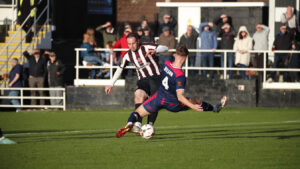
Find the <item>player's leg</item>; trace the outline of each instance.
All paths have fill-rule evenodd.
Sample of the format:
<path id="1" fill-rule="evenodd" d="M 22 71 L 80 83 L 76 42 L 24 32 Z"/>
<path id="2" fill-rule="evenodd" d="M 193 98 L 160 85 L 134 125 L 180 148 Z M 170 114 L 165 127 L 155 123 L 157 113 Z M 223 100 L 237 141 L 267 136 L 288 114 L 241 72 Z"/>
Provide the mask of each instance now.
<path id="1" fill-rule="evenodd" d="M 119 129 L 117 133 L 116 132 L 116 137 L 118 138 L 122 137 L 125 133 L 129 132 L 134 126 L 134 125 L 138 120 L 139 119 L 149 115 L 150 113 L 145 109 L 143 105 L 140 105 L 135 111 L 131 113 L 127 121 L 127 125 L 123 128 Z"/>
<path id="2" fill-rule="evenodd" d="M 141 104 L 135 111 L 131 113 L 128 119 L 127 124 L 124 128 L 119 129 L 117 133 L 116 132 L 116 137 L 118 138 L 122 136 L 126 133 L 130 131 L 138 120 L 139 119 L 149 115 L 150 114 L 154 112 L 158 112 L 158 111 L 160 108 L 160 101 L 156 94 L 155 94 L 144 102 L 142 106 Z"/>
<path id="3" fill-rule="evenodd" d="M 213 105 L 207 102 L 200 100 L 201 99 L 192 98 L 188 99 L 194 104 L 198 104 L 202 106 L 201 107 L 203 108 L 203 111 L 207 111 L 220 112 L 221 109 L 226 106 L 227 102 L 227 100 L 228 100 L 226 96 L 223 96 L 219 103 L 215 105 Z"/>
<path id="4" fill-rule="evenodd" d="M 144 101 L 145 100 L 146 100 L 148 95 L 147 95 L 145 91 L 141 89 L 137 89 L 135 92 L 134 103 L 135 101 L 135 109 L 136 109 L 141 106 Z M 139 133 L 139 131 L 141 127 L 142 122 L 142 118 L 140 118 L 134 123 L 134 127 L 133 127 L 131 132 L 135 133 Z"/>
<path id="5" fill-rule="evenodd" d="M 158 90 L 161 84 L 161 76 L 152 76 L 149 81 L 150 89 L 150 94 L 151 96 L 155 94 Z M 157 118 L 158 114 L 158 112 L 153 112 L 155 113 L 152 113 L 149 115 L 147 121 L 148 119 L 147 124 L 154 125 L 155 122 Z"/>

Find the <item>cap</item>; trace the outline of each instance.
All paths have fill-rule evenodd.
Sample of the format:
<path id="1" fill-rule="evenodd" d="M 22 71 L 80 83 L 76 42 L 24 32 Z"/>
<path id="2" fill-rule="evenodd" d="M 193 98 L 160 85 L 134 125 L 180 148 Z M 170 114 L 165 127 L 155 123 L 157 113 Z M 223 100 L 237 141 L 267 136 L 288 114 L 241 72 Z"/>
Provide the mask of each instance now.
<path id="1" fill-rule="evenodd" d="M 141 26 L 139 26 L 135 29 L 138 31 L 142 31 L 143 30 Z"/>
<path id="2" fill-rule="evenodd" d="M 167 26 L 164 26 L 162 30 L 163 31 L 169 31 L 171 29 Z"/>

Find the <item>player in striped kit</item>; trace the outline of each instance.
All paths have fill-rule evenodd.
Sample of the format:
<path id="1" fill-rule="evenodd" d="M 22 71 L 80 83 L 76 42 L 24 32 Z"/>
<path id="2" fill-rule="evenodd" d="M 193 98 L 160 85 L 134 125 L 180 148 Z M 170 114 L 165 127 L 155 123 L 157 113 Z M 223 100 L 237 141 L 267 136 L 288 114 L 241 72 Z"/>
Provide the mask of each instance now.
<path id="1" fill-rule="evenodd" d="M 160 73 L 160 69 L 158 60 L 159 58 L 154 54 L 157 53 L 164 52 L 168 51 L 168 47 L 166 46 L 157 45 L 152 43 L 143 44 L 139 44 L 138 36 L 134 33 L 132 33 L 127 36 L 127 42 L 130 49 L 126 53 L 123 58 L 119 68 L 116 71 L 109 86 L 106 86 L 105 90 L 106 94 L 109 94 L 113 86 L 117 80 L 120 76 L 123 70 L 129 62 L 133 63 L 136 67 L 137 74 L 139 79 L 137 82 L 137 88 L 135 92 L 134 100 L 135 104 L 135 108 L 138 108 L 147 98 L 155 93 L 158 89 L 160 85 L 161 80 Z M 141 126 L 142 118 L 139 118 L 130 131 L 138 134 Z M 157 117 L 157 113 L 152 113 L 148 118 L 148 124 L 153 125 Z"/>

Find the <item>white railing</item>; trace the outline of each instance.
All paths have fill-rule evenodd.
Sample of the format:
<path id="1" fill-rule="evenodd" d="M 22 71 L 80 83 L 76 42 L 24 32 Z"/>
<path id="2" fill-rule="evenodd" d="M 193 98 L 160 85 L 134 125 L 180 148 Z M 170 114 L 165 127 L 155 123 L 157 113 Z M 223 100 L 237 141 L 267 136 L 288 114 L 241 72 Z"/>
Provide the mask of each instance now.
<path id="1" fill-rule="evenodd" d="M 188 66 L 188 59 L 185 63 L 185 65 L 183 68 L 185 71 L 186 78 L 189 75 L 188 70 L 218 70 L 223 71 L 224 76 L 222 77 L 227 80 L 227 71 L 231 70 L 238 71 L 256 71 L 263 72 L 263 82 L 265 83 L 267 79 L 267 72 L 271 72 L 275 71 L 282 72 L 300 72 L 300 68 L 267 68 L 267 54 L 272 55 L 276 53 L 296 53 L 300 54 L 300 51 L 290 50 L 289 51 L 281 50 L 270 51 L 268 50 L 249 50 L 248 52 L 252 54 L 259 53 L 263 53 L 263 64 L 264 62 L 263 68 L 250 68 L 228 67 L 227 64 L 227 54 L 230 53 L 235 53 L 235 51 L 233 50 L 218 50 L 212 51 L 214 50 L 193 49 L 189 49 L 189 53 L 194 52 L 200 53 L 205 52 L 224 53 L 224 67 L 192 67 Z M 113 57 L 111 54 L 110 59 L 110 64 L 106 66 L 84 66 L 79 64 L 79 59 L 80 51 L 86 51 L 86 49 L 84 48 L 75 48 L 76 54 L 76 63 L 75 67 L 76 71 L 76 76 L 75 80 L 79 80 L 79 70 L 82 69 L 91 69 L 110 68 L 110 80 L 112 77 L 112 70 L 117 68 L 120 66 L 113 66 L 112 63 Z M 102 48 L 98 48 L 94 51 L 109 51 L 109 49 Z M 129 49 L 115 49 L 112 51 L 126 51 Z M 127 66 L 126 69 L 135 69 L 135 66 Z M 170 49 L 169 52 L 175 52 L 175 49 Z M 299 84 L 299 90 L 300 88 L 300 82 Z"/>
<path id="2" fill-rule="evenodd" d="M 0 96 L 1 101 L 2 100 L 13 99 L 19 99 L 20 101 L 20 105 L 2 104 L 0 104 L 0 107 L 9 108 L 60 108 L 64 110 L 66 110 L 66 95 L 65 88 L 0 88 L 0 90 L 5 91 L 19 91 L 19 96 Z M 62 91 L 62 96 L 58 97 L 44 96 L 24 96 L 24 91 Z M 30 105 L 24 104 L 24 100 L 33 100 L 31 99 L 44 100 L 62 100 L 62 105 Z"/>

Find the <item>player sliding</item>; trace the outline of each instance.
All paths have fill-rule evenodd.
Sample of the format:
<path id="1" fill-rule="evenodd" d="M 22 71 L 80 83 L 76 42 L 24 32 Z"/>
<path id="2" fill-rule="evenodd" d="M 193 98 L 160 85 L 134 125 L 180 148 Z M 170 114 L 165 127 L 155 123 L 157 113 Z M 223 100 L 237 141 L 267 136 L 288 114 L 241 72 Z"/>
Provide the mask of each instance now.
<path id="1" fill-rule="evenodd" d="M 106 86 L 105 90 L 106 94 L 109 94 L 113 86 L 117 80 L 120 76 L 123 70 L 129 62 L 133 62 L 136 67 L 137 74 L 139 79 L 137 82 L 137 88 L 135 92 L 134 100 L 135 104 L 135 108 L 138 108 L 147 98 L 155 93 L 159 89 L 161 79 L 160 74 L 160 70 L 157 56 L 153 55 L 156 53 L 169 51 L 167 46 L 158 45 L 150 43 L 144 44 L 140 44 L 138 38 L 137 34 L 132 33 L 127 36 L 127 42 L 130 49 L 126 53 L 123 58 L 119 68 L 116 71 L 113 77 L 110 85 Z M 130 132 L 139 133 L 140 129 L 142 120 L 143 119 L 139 118 Z M 148 124 L 153 125 L 157 117 L 157 113 L 152 113 L 148 118 Z"/>
<path id="2" fill-rule="evenodd" d="M 174 54 L 175 60 L 173 63 L 166 61 L 163 66 L 161 70 L 161 75 L 162 79 L 161 84 L 159 89 L 152 97 L 148 99 L 133 112 L 131 114 L 128 119 L 127 124 L 124 128 L 119 129 L 116 135 L 117 138 L 122 137 L 126 132 L 130 131 L 136 121 L 141 118 L 152 114 L 159 111 L 160 109 L 165 108 L 170 111 L 175 112 L 184 111 L 190 109 L 200 112 L 204 111 L 208 111 L 219 112 L 227 103 L 227 98 L 225 95 L 217 105 L 212 105 L 206 102 L 202 101 L 198 99 L 189 99 L 184 96 L 185 85 L 186 79 L 183 72 L 181 68 L 186 60 L 187 59 L 188 51 L 186 47 L 181 46 L 176 49 L 176 53 Z"/>

